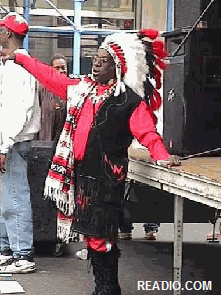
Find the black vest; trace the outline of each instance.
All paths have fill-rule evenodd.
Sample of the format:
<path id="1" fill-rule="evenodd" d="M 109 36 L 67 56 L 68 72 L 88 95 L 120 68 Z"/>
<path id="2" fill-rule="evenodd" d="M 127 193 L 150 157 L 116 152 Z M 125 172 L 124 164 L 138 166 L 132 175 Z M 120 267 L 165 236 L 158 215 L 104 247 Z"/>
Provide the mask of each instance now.
<path id="1" fill-rule="evenodd" d="M 141 100 L 141 98 L 130 89 L 127 87 L 125 93 L 121 93 L 118 97 L 111 96 L 108 100 L 104 102 L 95 118 L 93 126 L 89 135 L 87 146 L 84 158 L 81 164 L 81 170 L 82 174 L 92 176 L 94 177 L 111 178 L 113 182 L 118 182 L 118 176 L 113 176 L 109 168 L 108 162 L 119 167 L 123 165 L 126 171 L 127 169 L 128 154 L 127 151 L 132 141 L 133 137 L 130 131 L 129 124 L 129 119 Z M 105 173 L 111 176 L 104 176 Z M 103 160 L 107 158 L 107 162 Z"/>
<path id="2" fill-rule="evenodd" d="M 121 209 L 124 193 L 124 181 L 126 177 L 128 165 L 128 155 L 127 151 L 132 141 L 133 137 L 130 131 L 129 124 L 129 120 L 132 114 L 142 99 L 127 86 L 126 91 L 117 97 L 112 96 L 104 102 L 96 116 L 91 130 L 89 136 L 85 155 L 78 169 L 78 175 L 76 181 L 76 206 L 74 218 L 75 222 L 74 228 L 83 234 L 109 238 L 118 234 L 119 222 L 121 215 Z M 80 206 L 80 200 L 84 202 L 84 206 Z"/>

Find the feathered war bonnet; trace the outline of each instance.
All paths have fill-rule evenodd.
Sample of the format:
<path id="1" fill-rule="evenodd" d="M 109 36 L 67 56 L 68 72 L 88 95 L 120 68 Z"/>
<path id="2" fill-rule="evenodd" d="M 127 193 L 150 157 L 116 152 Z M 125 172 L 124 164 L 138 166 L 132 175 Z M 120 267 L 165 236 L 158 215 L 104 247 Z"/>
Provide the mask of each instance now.
<path id="1" fill-rule="evenodd" d="M 143 29 L 136 33 L 126 33 L 122 32 L 113 34 L 106 37 L 100 48 L 105 49 L 113 58 L 116 65 L 116 70 L 117 84 L 114 96 L 119 96 L 120 91 L 125 92 L 125 85 L 129 86 L 132 90 L 145 100 L 149 107 L 154 111 L 159 109 L 161 105 L 161 98 L 158 91 L 161 87 L 161 73 L 159 69 L 166 69 L 166 65 L 162 60 L 168 55 L 164 49 L 164 43 L 159 39 L 157 39 L 159 32 L 153 29 Z M 155 87 L 151 82 L 153 78 L 155 81 Z"/>

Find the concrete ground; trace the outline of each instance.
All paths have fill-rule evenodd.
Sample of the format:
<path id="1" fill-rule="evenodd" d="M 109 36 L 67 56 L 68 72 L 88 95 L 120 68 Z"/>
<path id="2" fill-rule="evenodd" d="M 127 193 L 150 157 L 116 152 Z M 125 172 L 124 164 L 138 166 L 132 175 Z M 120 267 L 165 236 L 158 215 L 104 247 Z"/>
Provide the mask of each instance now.
<path id="1" fill-rule="evenodd" d="M 122 290 L 122 295 L 172 295 L 174 290 L 163 290 L 157 286 L 153 288 L 154 281 L 160 283 L 163 281 L 172 282 L 172 266 L 173 258 L 172 225 L 168 225 L 162 224 L 157 241 L 148 241 L 143 238 L 144 234 L 142 224 L 134 224 L 133 237 L 132 241 L 119 241 L 119 247 L 122 253 L 119 264 L 119 280 Z M 30 274 L 20 274 L 7 277 L 0 275 L 0 291 L 3 283 L 8 281 L 8 292 L 13 281 L 17 282 L 24 289 L 23 293 L 16 294 L 37 295 L 90 295 L 94 288 L 92 270 L 88 261 L 76 259 L 74 253 L 84 247 L 82 240 L 78 243 L 70 243 L 67 255 L 63 257 L 56 258 L 51 255 L 51 249 L 46 246 L 37 249 L 35 261 L 37 266 L 37 272 Z M 185 281 L 198 282 L 196 288 L 199 289 L 200 283 L 207 282 L 211 282 L 211 291 L 195 290 L 181 290 L 182 295 L 207 295 L 209 294 L 220 295 L 220 285 L 221 281 L 220 272 L 220 244 L 215 243 L 211 244 L 204 242 L 205 233 L 207 233 L 207 225 L 186 225 L 184 237 L 190 241 L 183 243 L 183 251 L 182 287 L 185 287 Z M 143 290 L 142 287 L 138 291 L 138 282 L 143 283 L 147 282 L 152 286 L 147 286 L 147 290 Z M 203 241 L 197 241 L 195 240 L 198 235 Z"/>
<path id="2" fill-rule="evenodd" d="M 165 281 L 169 284 L 172 280 L 173 242 L 173 223 L 165 223 L 161 224 L 158 236 L 157 241 L 148 241 L 144 239 L 144 233 L 143 224 L 139 223 L 133 223 L 134 228 L 132 234 L 133 239 L 130 241 L 119 241 L 119 247 L 122 253 L 119 263 L 119 280 L 123 295 L 173 295 L 173 289 L 164 290 L 157 286 L 153 286 L 154 282 L 159 283 Z M 79 243 L 70 243 L 67 255 L 59 258 L 54 257 L 51 253 L 51 247 L 44 246 L 36 250 L 36 255 L 35 259 L 37 268 L 37 272 L 30 274 L 22 274 L 5 276 L 0 274 L 0 294 L 11 294 L 11 293 L 31 295 L 88 295 L 92 293 L 94 285 L 92 271 L 89 262 L 75 258 L 75 252 L 85 246 L 81 240 Z M 190 224 L 184 224 L 183 241 L 183 254 L 182 287 L 181 294 L 186 295 L 204 295 L 208 294 L 221 295 L 221 277 L 220 273 L 221 269 L 221 252 L 220 243 L 207 243 L 206 238 L 207 234 L 212 233 L 212 225 L 209 223 L 200 223 Z M 196 289 L 188 290 L 184 289 L 185 281 L 191 281 L 197 283 Z M 211 290 L 205 291 L 199 288 L 203 281 L 210 283 Z M 146 290 L 143 285 L 138 287 L 138 283 L 147 283 Z"/>

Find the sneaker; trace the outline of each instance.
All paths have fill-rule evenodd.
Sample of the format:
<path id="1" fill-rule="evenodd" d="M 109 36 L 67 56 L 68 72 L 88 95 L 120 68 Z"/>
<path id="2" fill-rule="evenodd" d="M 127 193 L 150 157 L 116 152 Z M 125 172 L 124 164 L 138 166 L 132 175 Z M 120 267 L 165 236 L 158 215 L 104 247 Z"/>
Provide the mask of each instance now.
<path id="1" fill-rule="evenodd" d="M 77 258 L 83 260 L 87 260 L 88 254 L 88 250 L 87 249 L 83 249 L 81 250 L 76 252 L 75 255 Z"/>
<path id="2" fill-rule="evenodd" d="M 13 258 L 12 254 L 13 254 L 11 250 L 12 249 L 8 249 L 0 253 L 0 265 L 1 265 L 8 261 L 8 260 Z"/>
<path id="3" fill-rule="evenodd" d="M 121 231 L 118 235 L 118 238 L 124 240 L 131 240 L 132 238 L 132 234 L 130 233 L 121 233 Z"/>
<path id="4" fill-rule="evenodd" d="M 145 239 L 150 240 L 156 240 L 157 238 L 157 232 L 155 231 L 148 231 L 150 232 L 146 232 L 145 235 Z"/>
<path id="5" fill-rule="evenodd" d="M 221 234 L 219 233 L 215 233 L 213 237 L 213 234 L 211 234 L 213 233 L 207 235 L 207 241 L 210 242 L 219 242 L 221 239 Z"/>
<path id="6" fill-rule="evenodd" d="M 37 269 L 36 268 L 34 260 L 29 258 L 29 260 L 25 259 L 27 258 L 27 256 L 23 256 L 19 258 L 14 258 L 10 259 L 0 266 L 0 272 L 1 274 L 8 273 L 16 274 L 21 273 L 28 273 L 33 272 Z"/>

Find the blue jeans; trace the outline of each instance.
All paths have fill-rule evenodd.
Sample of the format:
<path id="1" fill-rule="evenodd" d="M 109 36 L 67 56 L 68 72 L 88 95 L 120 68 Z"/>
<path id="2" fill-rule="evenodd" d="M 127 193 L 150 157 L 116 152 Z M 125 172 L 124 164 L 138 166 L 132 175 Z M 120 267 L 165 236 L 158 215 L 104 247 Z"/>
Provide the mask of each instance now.
<path id="1" fill-rule="evenodd" d="M 30 197 L 30 189 L 27 176 L 27 161 L 30 150 L 30 140 L 25 142 L 17 143 L 8 151 L 6 162 L 6 171 L 2 178 L 2 196 L 0 196 L 0 250 L 3 251 L 9 248 L 13 251 L 13 256 L 16 258 L 23 255 L 33 256 L 34 252 L 33 243 L 33 228 L 32 211 Z"/>
<path id="2" fill-rule="evenodd" d="M 145 223 L 143 226 L 146 233 L 152 231 L 158 232 L 159 231 L 160 223 Z"/>

